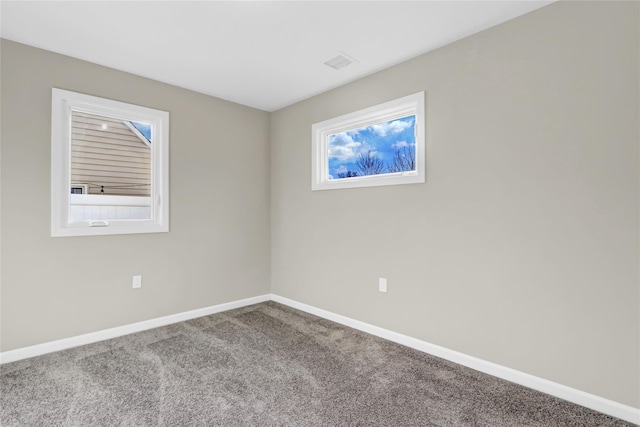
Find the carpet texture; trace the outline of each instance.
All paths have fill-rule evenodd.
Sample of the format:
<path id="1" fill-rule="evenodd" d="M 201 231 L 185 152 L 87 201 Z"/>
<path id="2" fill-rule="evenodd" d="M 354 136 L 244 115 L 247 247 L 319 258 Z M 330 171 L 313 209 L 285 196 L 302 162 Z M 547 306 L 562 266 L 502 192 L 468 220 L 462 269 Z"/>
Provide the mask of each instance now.
<path id="1" fill-rule="evenodd" d="M 269 302 L 0 366 L 0 425 L 8 426 L 495 426 L 627 426 L 631 424 L 411 349 L 272 302 Z"/>

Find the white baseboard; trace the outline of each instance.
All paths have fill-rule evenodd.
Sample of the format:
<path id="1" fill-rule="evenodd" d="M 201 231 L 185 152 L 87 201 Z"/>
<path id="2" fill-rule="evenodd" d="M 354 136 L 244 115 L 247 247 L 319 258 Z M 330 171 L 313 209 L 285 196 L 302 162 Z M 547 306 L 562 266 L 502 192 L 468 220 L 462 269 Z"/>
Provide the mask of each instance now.
<path id="1" fill-rule="evenodd" d="M 338 314 L 273 294 L 271 300 L 326 319 L 406 346 L 508 381 L 542 392 L 632 423 L 640 425 L 640 409 L 629 406 L 538 377 L 449 349 L 414 338 L 360 321 Z"/>
<path id="2" fill-rule="evenodd" d="M 571 402 L 632 423 L 640 425 L 640 409 L 629 406 L 519 371 L 490 362 L 357 320 L 273 294 L 259 296 L 189 311 L 77 336 L 0 353 L 0 364 L 8 363 L 70 348 L 93 343 L 171 324 L 238 308 L 271 300 L 291 307 L 406 346 L 494 376 Z"/>
<path id="3" fill-rule="evenodd" d="M 270 294 L 254 297 L 175 314 L 99 331 L 40 344 L 21 348 L 0 353 L 0 364 L 8 363 L 28 358 L 97 342 L 167 325 L 238 308 L 270 300 Z"/>

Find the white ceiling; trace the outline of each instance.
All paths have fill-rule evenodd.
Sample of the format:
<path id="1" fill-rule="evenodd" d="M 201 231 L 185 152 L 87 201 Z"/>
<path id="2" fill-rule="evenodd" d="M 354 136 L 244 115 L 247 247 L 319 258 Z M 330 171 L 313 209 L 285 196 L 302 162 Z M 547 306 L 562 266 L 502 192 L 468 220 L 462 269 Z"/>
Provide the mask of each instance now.
<path id="1" fill-rule="evenodd" d="M 59 1 L 0 1 L 1 37 L 89 61 L 268 111 L 273 111 L 398 63 L 546 5 L 552 1 L 268 1 L 100 1 L 69 2 Z M 341 51 L 358 61 L 338 71 L 323 64 Z"/>

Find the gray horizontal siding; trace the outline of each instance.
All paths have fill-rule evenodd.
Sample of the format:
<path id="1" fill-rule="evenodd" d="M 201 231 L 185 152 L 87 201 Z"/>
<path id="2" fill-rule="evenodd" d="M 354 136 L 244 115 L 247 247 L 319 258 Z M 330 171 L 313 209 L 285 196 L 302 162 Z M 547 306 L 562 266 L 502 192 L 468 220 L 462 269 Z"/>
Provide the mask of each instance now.
<path id="1" fill-rule="evenodd" d="M 73 112 L 71 127 L 71 183 L 76 184 L 89 184 L 89 194 L 122 195 L 149 196 L 151 187 L 151 149 L 135 135 L 121 120 L 85 113 Z M 101 193 L 101 186 L 104 186 L 104 193 Z M 107 128 L 103 129 L 104 124 Z"/>

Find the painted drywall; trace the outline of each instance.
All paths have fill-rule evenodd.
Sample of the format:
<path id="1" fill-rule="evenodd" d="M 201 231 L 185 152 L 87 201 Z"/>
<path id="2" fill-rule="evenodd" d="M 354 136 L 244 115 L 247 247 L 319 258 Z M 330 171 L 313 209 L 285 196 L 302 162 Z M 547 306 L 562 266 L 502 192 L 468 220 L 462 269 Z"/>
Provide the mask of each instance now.
<path id="1" fill-rule="evenodd" d="M 2 93 L 1 142 L 1 243 L 2 249 L 1 350 L 5 351 L 268 293 L 270 273 L 269 198 L 269 114 L 261 111 L 2 39 L 1 88 Z M 163 110 L 170 112 L 170 232 L 157 234 L 50 238 L 50 197 L 51 87 L 60 88 Z M 143 275 L 142 289 L 132 289 L 133 274 Z"/>
<path id="2" fill-rule="evenodd" d="M 563 2 L 555 4 L 372 76 L 269 115 L 259 111 L 117 71 L 3 40 L 1 46 L 0 225 L 0 352 L 263 294 L 269 291 L 269 249 L 273 250 L 271 292 L 640 408 L 640 304 L 638 268 L 638 3 Z M 171 112 L 171 233 L 153 235 L 49 238 L 50 91 L 53 86 L 166 110 Z M 317 192 L 310 192 L 310 128 L 312 123 L 421 90 L 427 90 L 427 184 Z M 377 277 L 389 278 L 389 293 L 377 293 Z M 143 274 L 143 289 L 131 290 L 131 275 Z"/>
<path id="3" fill-rule="evenodd" d="M 273 113 L 271 123 L 271 171 L 272 293 L 398 332 L 635 407 L 640 407 L 639 180 L 639 4 L 635 2 L 559 2 L 363 79 Z M 311 124 L 422 90 L 426 90 L 426 184 L 311 192 Z M 388 278 L 388 293 L 378 293 L 378 277 Z"/>

